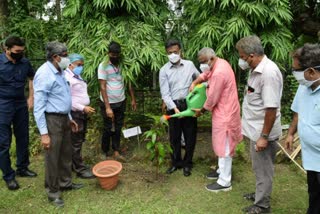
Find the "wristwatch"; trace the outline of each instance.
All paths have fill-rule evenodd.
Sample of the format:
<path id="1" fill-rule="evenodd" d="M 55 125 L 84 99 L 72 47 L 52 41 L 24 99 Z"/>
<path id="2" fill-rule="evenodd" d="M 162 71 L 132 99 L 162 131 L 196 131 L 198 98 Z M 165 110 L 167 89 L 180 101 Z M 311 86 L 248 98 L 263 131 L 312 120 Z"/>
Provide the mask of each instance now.
<path id="1" fill-rule="evenodd" d="M 261 133 L 260 137 L 264 138 L 264 139 L 268 140 L 268 136 L 270 135 L 262 133 Z"/>
<path id="2" fill-rule="evenodd" d="M 206 111 L 205 107 L 204 109 L 203 107 L 200 111 L 201 114 L 204 114 Z"/>

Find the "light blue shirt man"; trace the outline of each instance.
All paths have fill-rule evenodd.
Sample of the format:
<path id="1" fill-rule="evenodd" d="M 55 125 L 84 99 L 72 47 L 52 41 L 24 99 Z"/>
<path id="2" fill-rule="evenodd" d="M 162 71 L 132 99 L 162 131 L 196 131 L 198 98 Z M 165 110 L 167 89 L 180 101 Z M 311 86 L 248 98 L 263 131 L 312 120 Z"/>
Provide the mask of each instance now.
<path id="1" fill-rule="evenodd" d="M 320 85 L 314 91 L 309 87 L 303 85 L 299 85 L 298 89 L 292 104 L 291 108 L 294 112 L 298 113 L 298 132 L 302 149 L 302 158 L 303 166 L 305 170 L 320 172 L 320 109 Z"/>
<path id="2" fill-rule="evenodd" d="M 64 76 L 64 71 L 59 72 L 51 62 L 47 61 L 37 71 L 34 80 L 34 113 L 35 119 L 41 135 L 49 133 L 48 132 L 45 116 L 45 112 L 49 113 L 70 114 L 72 101 L 71 100 L 71 94 L 69 85 L 67 81 Z"/>

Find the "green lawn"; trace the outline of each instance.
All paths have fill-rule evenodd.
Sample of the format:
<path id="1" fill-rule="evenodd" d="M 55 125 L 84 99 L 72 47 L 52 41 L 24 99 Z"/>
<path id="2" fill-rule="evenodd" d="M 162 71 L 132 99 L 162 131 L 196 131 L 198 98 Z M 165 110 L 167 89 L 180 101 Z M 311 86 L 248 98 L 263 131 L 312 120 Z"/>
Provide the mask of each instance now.
<path id="1" fill-rule="evenodd" d="M 44 188 L 44 171 L 43 156 L 41 155 L 32 158 L 30 168 L 40 175 L 36 178 L 17 178 L 21 188 L 17 191 L 8 191 L 3 180 L 0 184 L 0 213 L 120 213 L 143 213 L 147 214 L 154 213 L 227 213 L 241 213 L 242 208 L 251 204 L 241 197 L 243 193 L 254 191 L 255 180 L 251 168 L 251 163 L 244 158 L 239 156 L 234 159 L 233 172 L 232 191 L 223 193 L 213 193 L 205 190 L 204 186 L 212 181 L 205 179 L 205 174 L 209 171 L 209 167 L 214 163 L 210 160 L 212 155 L 209 135 L 200 133 L 194 159 L 195 163 L 192 175 L 185 178 L 180 170 L 169 176 L 162 174 L 156 181 L 153 167 L 147 158 L 144 150 L 137 150 L 134 140 L 125 143 L 129 149 L 126 155 L 128 162 L 123 164 L 123 170 L 120 175 L 120 183 L 114 191 L 106 191 L 101 189 L 96 179 L 90 180 L 84 180 L 74 177 L 74 183 L 84 183 L 85 187 L 76 191 L 64 192 L 63 197 L 65 204 L 64 208 L 56 208 L 48 203 Z M 276 171 L 272 196 L 272 213 L 306 213 L 308 197 L 307 193 L 306 176 L 292 164 L 282 163 L 276 165 Z M 96 152 L 98 147 L 87 144 L 84 149 L 91 152 L 86 152 L 84 156 L 87 162 L 97 163 L 103 158 Z M 166 170 L 167 166 L 162 166 L 162 173 Z"/>

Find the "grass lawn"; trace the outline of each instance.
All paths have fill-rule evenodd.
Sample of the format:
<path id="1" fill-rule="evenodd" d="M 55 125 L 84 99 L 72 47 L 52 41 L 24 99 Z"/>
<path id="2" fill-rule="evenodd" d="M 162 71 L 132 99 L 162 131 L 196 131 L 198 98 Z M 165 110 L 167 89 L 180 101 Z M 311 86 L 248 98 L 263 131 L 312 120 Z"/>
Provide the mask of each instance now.
<path id="1" fill-rule="evenodd" d="M 100 188 L 96 179 L 84 180 L 74 177 L 74 182 L 86 184 L 84 188 L 74 191 L 64 192 L 63 197 L 65 204 L 64 208 L 56 208 L 48 203 L 44 187 L 44 164 L 42 154 L 32 158 L 30 168 L 38 173 L 38 178 L 17 178 L 21 188 L 16 191 L 8 191 L 4 181 L 0 181 L 0 213 L 28 213 L 32 214 L 41 213 L 133 213 L 141 214 L 160 213 L 215 213 L 219 214 L 240 213 L 242 208 L 251 204 L 242 198 L 242 194 L 254 191 L 255 179 L 251 169 L 251 163 L 248 159 L 238 156 L 234 158 L 233 169 L 232 192 L 212 193 L 203 188 L 212 181 L 206 179 L 205 174 L 209 172 L 209 167 L 213 164 L 211 160 L 212 154 L 210 142 L 210 133 L 199 133 L 194 159 L 194 168 L 190 177 L 184 177 L 181 170 L 177 171 L 171 175 L 164 175 L 167 165 L 161 167 L 162 175 L 155 181 L 154 167 L 148 159 L 144 149 L 137 150 L 134 140 L 124 143 L 128 148 L 126 155 L 128 162 L 123 164 L 123 170 L 120 175 L 120 181 L 116 189 L 112 191 L 106 191 Z M 273 213 L 293 214 L 298 213 L 306 213 L 308 202 L 306 176 L 292 164 L 282 163 L 276 165 L 276 170 L 271 204 Z M 86 161 L 92 164 L 101 161 L 102 157 L 97 152 L 98 145 L 92 145 L 88 144 L 84 146 L 85 153 L 84 157 Z"/>

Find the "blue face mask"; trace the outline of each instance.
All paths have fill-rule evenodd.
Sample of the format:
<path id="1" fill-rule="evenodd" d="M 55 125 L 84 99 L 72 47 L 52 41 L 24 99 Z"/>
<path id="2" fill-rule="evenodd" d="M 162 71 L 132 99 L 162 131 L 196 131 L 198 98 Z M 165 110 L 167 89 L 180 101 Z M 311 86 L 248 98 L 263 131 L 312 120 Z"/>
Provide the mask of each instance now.
<path id="1" fill-rule="evenodd" d="M 77 67 L 73 69 L 73 73 L 79 76 L 80 76 L 83 71 L 83 66 L 77 66 Z"/>

